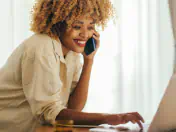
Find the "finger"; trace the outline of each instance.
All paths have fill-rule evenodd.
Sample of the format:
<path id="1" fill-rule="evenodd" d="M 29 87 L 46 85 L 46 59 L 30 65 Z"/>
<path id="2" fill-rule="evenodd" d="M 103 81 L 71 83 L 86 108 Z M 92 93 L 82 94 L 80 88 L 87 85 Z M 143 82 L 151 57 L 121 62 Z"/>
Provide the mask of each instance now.
<path id="1" fill-rule="evenodd" d="M 142 116 L 137 112 L 134 114 L 144 123 L 145 122 Z"/>
<path id="2" fill-rule="evenodd" d="M 138 122 L 139 122 L 139 120 L 135 114 L 134 113 L 132 114 L 127 114 L 128 116 L 127 115 L 127 120 L 133 123 L 134 124 Z"/>
<path id="3" fill-rule="evenodd" d="M 126 127 L 120 126 L 116 128 L 118 131 L 126 131 L 130 130 Z"/>
<path id="4" fill-rule="evenodd" d="M 144 121 L 144 120 L 142 116 L 137 112 L 132 112 L 127 114 L 131 114 L 137 118 L 137 119 L 142 121 L 143 123 Z"/>
<path id="5" fill-rule="evenodd" d="M 94 31 L 94 35 L 99 38 L 100 36 L 100 34 L 96 31 Z"/>
<path id="6" fill-rule="evenodd" d="M 134 125 L 136 122 L 135 120 L 131 120 L 131 121 Z"/>
<path id="7" fill-rule="evenodd" d="M 127 115 L 127 120 L 133 123 L 134 124 L 138 121 L 137 117 L 135 115 L 131 114 L 127 114 L 128 116 Z"/>
<path id="8" fill-rule="evenodd" d="M 95 38 L 96 44 L 96 48 L 97 50 L 100 46 L 100 41 L 98 37 L 97 39 L 97 37 L 93 35 L 94 40 Z"/>
<path id="9" fill-rule="evenodd" d="M 143 126 L 140 119 L 139 118 L 136 114 L 137 113 L 130 114 L 132 115 L 131 119 L 132 118 L 131 120 L 139 125 L 140 128 L 143 129 Z"/>
<path id="10" fill-rule="evenodd" d="M 143 129 L 143 126 L 141 122 L 139 121 L 135 122 L 138 124 L 141 129 Z"/>

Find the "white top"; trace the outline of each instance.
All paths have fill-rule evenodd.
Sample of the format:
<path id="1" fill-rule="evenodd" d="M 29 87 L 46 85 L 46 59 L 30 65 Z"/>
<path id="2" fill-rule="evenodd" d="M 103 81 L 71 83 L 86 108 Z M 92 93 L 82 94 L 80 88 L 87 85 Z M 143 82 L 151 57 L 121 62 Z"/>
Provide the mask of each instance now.
<path id="1" fill-rule="evenodd" d="M 82 68 L 81 55 L 77 53 L 70 51 L 64 60 L 61 43 L 57 41 L 52 39 L 48 36 L 43 34 L 34 34 L 34 35 L 25 40 L 22 44 L 17 47 L 16 49 L 8 59 L 6 64 L 0 69 L 0 132 L 34 132 L 35 128 L 44 120 L 53 123 L 56 117 L 62 109 L 67 107 L 68 100 L 71 93 L 76 86 L 80 76 Z"/>

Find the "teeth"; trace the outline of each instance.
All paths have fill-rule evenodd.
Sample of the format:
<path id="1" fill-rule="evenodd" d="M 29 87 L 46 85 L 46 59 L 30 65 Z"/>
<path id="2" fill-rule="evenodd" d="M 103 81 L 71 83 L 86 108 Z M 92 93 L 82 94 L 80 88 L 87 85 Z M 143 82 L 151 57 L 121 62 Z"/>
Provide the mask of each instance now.
<path id="1" fill-rule="evenodd" d="M 85 44 L 87 42 L 85 41 L 78 41 L 79 44 Z"/>

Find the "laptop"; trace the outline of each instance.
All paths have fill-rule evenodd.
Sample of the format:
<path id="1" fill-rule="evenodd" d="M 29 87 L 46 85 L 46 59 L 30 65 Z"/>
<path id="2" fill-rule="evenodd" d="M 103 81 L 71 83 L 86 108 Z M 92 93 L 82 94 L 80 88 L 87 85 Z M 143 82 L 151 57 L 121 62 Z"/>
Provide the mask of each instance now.
<path id="1" fill-rule="evenodd" d="M 148 132 L 163 132 L 174 131 L 176 132 L 176 75 L 173 75 L 171 78 L 169 83 L 164 94 L 162 99 L 160 103 L 157 111 L 149 127 Z"/>

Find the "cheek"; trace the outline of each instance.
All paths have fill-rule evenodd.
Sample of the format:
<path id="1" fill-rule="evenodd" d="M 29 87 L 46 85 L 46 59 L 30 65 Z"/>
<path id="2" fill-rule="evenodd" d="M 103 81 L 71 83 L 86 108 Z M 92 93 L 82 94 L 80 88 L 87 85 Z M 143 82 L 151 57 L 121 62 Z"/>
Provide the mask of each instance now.
<path id="1" fill-rule="evenodd" d="M 73 38 L 78 36 L 79 35 L 79 31 L 77 31 L 72 29 L 67 32 L 68 36 L 69 36 Z"/>
<path id="2" fill-rule="evenodd" d="M 71 39 L 74 39 L 76 34 L 76 33 L 69 31 L 71 32 L 66 32 L 63 37 L 63 41 L 66 43 L 67 43 L 73 40 Z"/>

